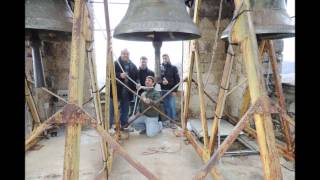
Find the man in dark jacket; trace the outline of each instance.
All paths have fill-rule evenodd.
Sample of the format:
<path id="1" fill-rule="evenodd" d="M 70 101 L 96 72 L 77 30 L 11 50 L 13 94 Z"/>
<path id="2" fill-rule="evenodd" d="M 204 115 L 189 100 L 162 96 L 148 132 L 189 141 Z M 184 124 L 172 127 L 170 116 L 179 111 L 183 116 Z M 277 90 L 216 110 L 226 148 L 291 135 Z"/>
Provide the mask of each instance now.
<path id="1" fill-rule="evenodd" d="M 140 66 L 138 72 L 138 84 L 139 82 L 141 86 L 145 86 L 145 81 L 147 76 L 151 76 L 154 77 L 154 72 L 147 68 L 149 67 L 147 67 L 148 59 L 144 56 L 143 55 L 140 59 Z M 144 90 L 142 90 L 140 90 L 139 93 L 140 96 L 143 91 Z"/>
<path id="2" fill-rule="evenodd" d="M 129 50 L 125 49 L 121 51 L 121 55 L 116 62 L 114 62 L 115 71 L 116 77 L 129 87 L 131 89 L 136 92 L 136 85 L 138 77 L 138 71 L 136 65 L 132 63 L 132 62 L 129 58 Z M 117 93 L 120 111 L 120 117 L 121 127 L 122 127 L 127 124 L 128 120 L 129 107 L 130 101 L 134 100 L 133 99 L 133 93 L 132 93 L 125 87 L 121 84 L 117 82 Z M 112 97 L 112 88 L 110 88 L 110 128 L 114 122 L 114 111 Z"/>
<path id="3" fill-rule="evenodd" d="M 179 76 L 177 67 L 171 64 L 168 54 L 162 54 L 163 62 L 161 66 L 161 76 L 162 82 L 160 83 L 162 92 L 162 96 L 163 95 L 170 90 L 181 81 Z M 164 104 L 165 114 L 169 116 L 171 118 L 175 120 L 176 118 L 176 93 L 178 89 L 178 87 L 174 89 L 172 93 L 167 96 L 164 100 Z"/>

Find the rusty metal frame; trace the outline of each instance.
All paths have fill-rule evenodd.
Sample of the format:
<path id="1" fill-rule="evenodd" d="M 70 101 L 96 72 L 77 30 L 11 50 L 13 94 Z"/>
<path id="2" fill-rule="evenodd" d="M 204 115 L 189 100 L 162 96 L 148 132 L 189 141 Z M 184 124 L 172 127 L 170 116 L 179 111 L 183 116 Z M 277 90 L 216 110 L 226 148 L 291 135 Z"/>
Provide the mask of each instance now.
<path id="1" fill-rule="evenodd" d="M 108 133 L 107 129 L 98 123 L 97 119 L 92 117 L 80 106 L 72 102 L 68 102 L 59 96 L 44 88 L 42 89 L 63 101 L 67 104 L 44 122 L 34 130 L 29 138 L 25 141 L 26 149 L 27 151 L 30 146 L 31 142 L 41 134 L 46 129 L 55 124 L 79 125 L 89 125 L 94 128 L 108 145 L 109 149 L 111 149 L 111 157 L 113 156 L 113 152 L 117 153 L 142 174 L 149 179 L 157 179 L 157 177 L 136 160 L 132 159 L 120 144 Z M 198 179 L 203 179 L 209 171 L 213 174 L 216 179 L 223 179 L 215 164 L 217 161 L 234 141 L 241 131 L 241 130 L 245 128 L 246 121 L 255 113 L 255 115 L 268 114 L 278 111 L 283 112 L 283 107 L 271 108 L 267 102 L 271 102 L 268 97 L 260 96 L 239 121 L 230 135 L 226 138 L 222 144 L 214 153 L 211 157 L 207 145 L 203 147 L 198 143 L 192 133 L 185 128 L 186 127 L 188 111 L 188 104 L 184 110 L 184 117 L 181 121 L 184 128 L 183 130 L 185 135 L 202 159 L 207 164 L 202 167 L 195 178 Z M 210 97 L 205 91 L 202 86 L 202 78 L 199 74 L 199 61 L 198 42 L 193 40 L 193 48 L 191 52 L 191 77 L 188 78 L 188 85 L 187 92 L 190 92 L 185 97 L 189 103 L 191 83 L 193 79 L 192 80 L 193 63 L 196 63 L 199 84 L 194 81 L 198 87 L 199 95 L 201 95 L 201 91 L 209 97 Z M 198 11 L 202 0 L 197 0 L 195 4 L 194 19 L 195 23 L 199 22 Z M 122 84 L 125 87 L 139 98 L 142 99 L 139 95 L 124 84 Z M 153 108 L 160 113 L 163 113 L 151 104 L 147 109 Z M 203 116 L 203 108 L 201 108 L 201 120 L 206 120 Z M 114 76 L 110 76 L 116 80 L 121 84 L 121 81 Z M 286 152 L 286 148 L 280 146 L 276 146 Z M 170 93 L 171 89 L 168 93 L 159 99 L 163 98 Z M 286 116 L 285 119 L 289 122 L 291 122 Z M 204 124 L 203 129 L 208 128 Z M 68 179 L 73 177 L 69 175 L 67 179 Z M 79 5 L 78 1 L 75 6 Z M 80 0 L 82 4 L 84 0 Z M 78 33 L 74 35 L 80 36 Z M 281 113 L 281 115 L 285 116 L 285 114 Z M 105 4 L 108 2 L 104 0 Z M 239 2 L 237 0 L 238 5 L 239 7 Z M 158 103 L 162 100 L 158 100 Z M 114 66 L 112 70 L 114 71 Z"/>
<path id="2" fill-rule="evenodd" d="M 31 147 L 33 140 L 37 138 L 43 131 L 49 128 L 54 124 L 64 124 L 70 127 L 87 124 L 96 129 L 99 134 L 103 139 L 104 142 L 108 144 L 111 150 L 113 156 L 113 152 L 116 152 L 141 173 L 149 179 L 157 179 L 155 175 L 153 174 L 140 163 L 130 157 L 128 153 L 124 150 L 118 142 L 112 138 L 105 128 L 100 125 L 96 119 L 92 117 L 80 106 L 73 101 L 69 102 L 65 100 L 59 96 L 45 88 L 42 89 L 66 103 L 67 103 L 63 108 L 59 110 L 36 128 L 31 134 L 29 138 L 25 142 L 25 150 L 27 151 Z M 76 19 L 80 17 L 80 19 L 74 21 L 79 27 L 88 28 L 84 26 L 89 24 L 87 23 L 89 22 L 83 21 L 85 15 L 91 16 L 90 15 L 87 8 L 87 15 L 85 9 L 85 4 L 84 0 L 80 0 L 75 3 L 77 11 Z M 69 166 L 68 169 L 64 169 L 64 179 L 77 178 L 79 176 L 75 173 L 70 174 L 69 171 L 77 167 Z M 73 36 L 82 36 L 78 31 Z M 75 156 L 75 159 L 71 159 L 75 164 L 78 159 Z M 72 64 L 71 64 L 69 68 L 78 68 Z M 88 30 L 84 29 L 85 36 Z M 65 164 L 68 157 L 65 156 Z M 75 82 L 79 81 L 76 77 Z M 73 170 L 77 172 L 78 168 Z M 67 145 L 69 141 L 66 141 L 66 145 Z M 81 39 L 81 37 L 77 40 Z"/>
<path id="3" fill-rule="evenodd" d="M 130 124 L 136 119 L 140 116 L 145 113 L 150 109 L 152 108 L 158 112 L 162 115 L 169 119 L 170 121 L 175 122 L 174 120 L 161 111 L 156 107 L 153 105 L 159 103 L 167 96 L 177 87 L 182 83 L 180 82 L 177 84 L 170 90 L 165 94 L 158 99 L 158 100 L 154 102 L 154 104 L 145 104 L 149 107 L 145 109 L 141 114 L 136 116 L 132 119 L 130 120 L 132 121 L 128 122 L 128 123 L 127 127 Z M 116 81 L 120 83 L 120 84 L 126 88 L 132 93 L 135 95 L 141 100 L 142 98 L 139 94 L 134 91 L 122 82 L 122 81 L 117 78 L 116 77 Z M 142 101 L 141 101 L 141 102 L 145 103 Z"/>
<path id="4" fill-rule="evenodd" d="M 58 111 L 47 120 L 38 127 L 36 129 L 29 139 L 26 140 L 26 147 L 28 147 L 29 143 L 38 136 L 47 128 L 54 124 L 76 124 L 89 125 L 97 131 L 101 137 L 103 137 L 104 141 L 108 143 L 112 149 L 116 152 L 127 161 L 131 165 L 135 168 L 141 173 L 149 179 L 157 179 L 156 176 L 147 169 L 140 163 L 130 157 L 128 153 L 124 150 L 118 142 L 112 138 L 110 134 L 100 125 L 97 123 L 98 121 L 82 108 L 75 104 L 68 104 Z"/>
<path id="5" fill-rule="evenodd" d="M 267 130 L 271 128 L 270 123 L 271 125 L 270 113 L 281 113 L 282 118 L 292 125 L 294 123 L 288 116 L 284 111 L 284 108 L 270 105 L 272 101 L 267 97 L 260 96 L 260 89 L 250 95 L 255 97 L 255 104 L 261 100 L 261 107 L 255 109 L 255 119 L 259 126 L 260 136 L 258 140 L 261 153 L 268 153 L 265 155 L 260 155 L 263 163 L 263 167 L 265 174 L 264 178 L 269 179 L 271 174 L 275 179 L 280 179 L 282 178 L 278 160 L 276 155 L 277 153 L 274 154 L 273 150 L 268 150 L 268 147 L 276 146 L 272 142 L 272 138 L 268 139 L 270 137 L 262 137 L 264 133 L 261 128 L 263 124 Z M 205 148 L 198 144 L 191 132 L 186 129 L 188 111 L 188 107 L 190 96 L 190 89 L 191 87 L 194 58 L 194 54 L 197 50 L 195 46 L 192 50 L 190 57 L 191 57 L 189 69 L 189 74 L 187 82 L 187 90 L 185 98 L 184 117 L 182 121 L 184 133 L 195 149 L 198 154 L 204 159 L 209 156 Z M 228 136 L 223 143 L 213 155 L 207 164 L 198 174 L 194 179 L 203 179 L 208 172 L 214 170 L 215 166 L 213 164 L 221 157 L 224 152 L 228 148 L 226 144 L 230 144 L 236 139 L 235 132 L 243 129 L 245 130 L 249 127 L 245 127 L 248 114 L 248 110 L 246 115 L 241 118 L 233 132 L 232 136 Z M 247 45 L 242 47 L 246 52 L 247 58 L 251 58 L 245 63 L 252 62 L 252 59 L 256 58 L 254 53 L 250 53 L 248 46 L 251 46 L 251 51 L 254 51 L 254 39 L 252 35 L 252 25 L 247 25 L 251 23 L 249 15 L 245 14 L 239 18 L 242 24 L 241 28 L 245 27 L 249 32 L 246 38 L 242 37 L 243 29 L 240 29 L 240 25 L 238 23 L 235 32 L 239 31 L 235 38 L 237 42 L 243 41 Z M 257 77 L 252 78 L 254 74 L 251 68 L 251 72 L 249 72 L 248 79 L 235 86 L 231 91 L 227 92 L 226 96 L 233 92 L 233 91 L 247 80 L 251 87 L 256 86 L 257 80 L 260 78 L 258 73 Z M 236 4 L 237 6 L 235 15 L 238 13 L 240 9 L 248 6 L 248 1 L 244 0 L 237 0 Z M 284 156 L 288 156 L 288 148 L 283 147 L 276 143 L 279 153 L 284 152 Z M 197 16 L 197 8 L 195 8 L 194 16 L 195 20 Z M 257 132 L 253 129 L 250 129 L 251 134 L 253 132 L 255 136 Z M 261 121 L 265 115 L 269 117 L 265 117 L 268 122 Z M 267 145 L 262 143 L 264 140 L 269 141 Z M 262 50 L 266 43 L 261 43 Z M 234 52 L 230 52 L 233 56 Z M 234 25 L 235 21 L 231 23 Z M 199 1 L 195 2 L 199 4 Z M 264 138 L 262 141 L 261 138 Z"/>
<path id="6" fill-rule="evenodd" d="M 245 127 L 246 123 L 253 114 L 256 109 L 260 106 L 262 97 L 261 98 L 261 99 L 257 100 L 255 104 L 248 109 L 247 111 L 237 124 L 232 131 L 223 142 L 221 146 L 217 149 L 211 157 L 210 159 L 205 166 L 204 166 L 199 170 L 194 178 L 195 179 L 204 179 L 205 177 L 208 173 L 214 166 L 217 162 L 223 155 L 235 140 L 242 130 Z"/>

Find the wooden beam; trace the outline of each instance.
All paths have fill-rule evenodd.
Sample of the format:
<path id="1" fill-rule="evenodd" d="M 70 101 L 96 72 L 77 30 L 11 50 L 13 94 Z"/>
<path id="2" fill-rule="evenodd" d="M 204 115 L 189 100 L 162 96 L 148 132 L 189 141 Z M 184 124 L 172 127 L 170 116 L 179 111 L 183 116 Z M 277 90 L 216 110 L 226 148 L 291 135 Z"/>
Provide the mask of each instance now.
<path id="1" fill-rule="evenodd" d="M 71 46 L 70 73 L 69 71 L 69 102 L 78 105 L 82 108 L 83 100 L 83 92 L 84 72 L 85 50 L 85 30 L 88 29 L 85 25 L 86 25 L 86 20 L 87 14 L 85 10 L 85 0 L 75 0 L 73 19 L 72 39 Z M 70 117 L 66 116 L 64 121 L 69 121 L 67 124 L 66 131 L 65 148 L 64 159 L 63 180 L 72 180 L 79 179 L 79 169 L 80 147 L 80 140 L 81 124 L 76 122 Z"/>
<path id="2" fill-rule="evenodd" d="M 203 82 L 202 78 L 202 74 L 200 70 L 200 66 L 199 48 L 198 41 L 195 41 L 195 61 L 197 73 L 198 88 L 198 92 L 200 104 L 200 116 L 203 133 L 204 147 L 204 148 L 207 152 L 208 148 L 208 129 L 206 115 L 205 103 L 204 94 Z"/>
<path id="3" fill-rule="evenodd" d="M 57 98 L 67 104 L 68 102 L 64 99 L 51 91 L 44 87 L 39 88 L 46 92 Z M 27 79 L 26 81 L 30 83 L 35 84 L 32 80 Z"/>
<path id="4" fill-rule="evenodd" d="M 187 138 L 193 147 L 201 158 L 204 163 L 208 163 L 207 162 L 210 158 L 210 156 L 196 140 L 195 138 L 190 131 L 186 130 L 185 129 L 184 133 Z M 218 170 L 217 168 L 212 168 L 210 171 L 210 173 L 214 176 L 215 180 L 222 180 L 223 178 L 221 174 Z"/>
<path id="5" fill-rule="evenodd" d="M 260 71 L 258 67 L 260 66 L 259 59 L 257 41 L 251 15 L 249 11 L 246 11 L 236 18 L 232 39 L 233 37 L 232 41 L 240 43 L 241 48 L 248 78 L 249 90 L 250 88 L 251 103 L 254 104 L 260 96 L 267 96 L 264 80 Z M 263 114 L 254 114 L 255 124 L 257 131 L 257 138 L 260 150 L 260 156 L 262 161 L 264 176 L 265 180 L 275 180 L 282 179 L 281 166 L 280 167 L 279 157 L 275 145 L 275 137 L 273 129 L 271 115 L 267 113 Z M 236 9 L 246 10 L 250 9 L 249 0 L 243 0 L 243 4 L 240 0 L 235 0 Z M 269 108 L 267 102 L 264 100 L 262 105 L 268 112 Z"/>
<path id="6" fill-rule="evenodd" d="M 200 180 L 198 179 L 204 179 L 205 177 L 208 173 L 214 166 L 218 160 L 219 160 L 232 144 L 236 139 L 246 124 L 246 122 L 250 117 L 254 110 L 256 106 L 251 106 L 247 112 L 245 114 L 240 120 L 236 126 L 235 126 L 231 132 L 223 142 L 221 146 L 218 149 L 213 155 L 204 167 L 201 168 L 200 171 L 198 171 L 194 179 Z"/>
<path id="7" fill-rule="evenodd" d="M 89 47 L 86 47 L 87 51 L 87 60 L 89 69 L 90 79 L 92 90 L 95 108 L 97 120 L 98 123 L 104 127 L 105 127 L 104 121 L 103 121 L 101 104 L 100 97 L 100 93 L 97 81 L 97 76 L 95 58 L 95 51 L 93 48 L 93 44 L 94 40 L 92 30 L 93 29 L 92 24 L 89 17 L 87 21 L 89 24 L 90 29 L 85 36 L 88 43 Z M 107 167 L 107 160 L 109 155 L 108 150 L 108 148 L 106 143 L 101 137 L 100 142 L 101 150 L 103 162 L 104 162 L 103 167 L 100 173 L 101 173 L 101 178 L 99 179 L 107 179 L 108 170 Z M 88 8 L 88 12 L 91 17 L 95 17 L 91 14 L 91 12 Z M 88 6 L 85 7 L 89 8 Z"/>
<path id="8" fill-rule="evenodd" d="M 142 165 L 142 164 L 135 160 L 131 158 L 129 154 L 122 148 L 120 144 L 115 141 L 104 129 L 102 126 L 98 125 L 95 127 L 94 127 L 97 131 L 112 148 L 113 149 L 123 158 L 132 166 L 142 174 L 146 177 L 151 180 L 155 180 L 158 179 L 157 177 Z"/>
<path id="9" fill-rule="evenodd" d="M 273 76 L 275 84 L 276 96 L 277 94 L 279 104 L 281 108 L 280 115 L 280 120 L 282 129 L 287 145 L 287 149 L 288 151 L 292 151 L 292 139 L 290 129 L 288 122 L 289 121 L 283 120 L 287 117 L 283 115 L 287 113 L 285 101 L 285 98 L 283 92 L 281 81 L 280 73 L 279 73 L 277 61 L 274 47 L 273 42 L 270 40 L 268 40 L 267 43 L 270 60 L 272 66 Z"/>
<path id="10" fill-rule="evenodd" d="M 95 107 L 96 115 L 98 121 L 101 125 L 105 124 L 102 122 L 102 117 L 101 106 L 99 89 L 97 82 L 96 66 L 94 57 L 92 51 L 94 50 L 92 49 L 87 52 L 88 53 L 87 58 L 89 70 L 90 80 L 91 85 L 92 89 L 93 96 L 94 102 Z M 90 38 L 89 42 L 93 42 L 93 39 Z"/>
<path id="11" fill-rule="evenodd" d="M 189 70 L 188 75 L 186 91 L 184 99 L 185 104 L 183 109 L 184 109 L 183 115 L 184 119 L 181 120 L 182 127 L 185 131 L 186 129 L 186 128 L 188 117 L 189 107 L 191 90 L 191 86 L 193 71 L 195 56 L 195 49 L 194 44 L 196 40 L 192 40 L 189 47 L 190 53 Z M 199 22 L 199 16 L 200 8 L 202 0 L 196 0 L 195 3 L 194 7 L 193 22 L 196 24 L 200 23 Z"/>
<path id="12" fill-rule="evenodd" d="M 36 108 L 36 106 L 33 99 L 32 95 L 27 83 L 26 78 L 25 81 L 25 99 L 29 108 L 33 121 L 31 122 L 33 122 L 32 126 L 32 130 L 33 130 L 41 124 L 40 118 Z"/>
<path id="13" fill-rule="evenodd" d="M 140 114 L 142 114 L 149 110 L 148 109 L 149 108 L 152 108 L 158 112 L 163 116 L 170 120 L 170 121 L 174 122 L 174 120 L 161 111 L 156 107 L 154 106 L 156 105 L 150 104 L 149 104 L 147 109 L 146 109 Z M 128 87 L 127 85 L 117 78 L 116 77 L 117 82 L 124 86 L 125 88 L 133 94 L 137 96 L 137 98 L 142 99 L 142 98 L 139 94 Z M 177 85 L 165 94 L 166 96 L 177 87 L 178 87 L 180 83 L 180 81 Z M 163 96 L 155 102 L 155 104 L 160 102 L 165 96 Z M 144 103 L 143 101 L 140 102 Z M 132 123 L 132 120 L 131 121 Z"/>
<path id="14" fill-rule="evenodd" d="M 61 113 L 63 109 L 62 109 L 58 111 L 45 121 L 36 128 L 27 139 L 25 142 L 25 151 L 29 150 L 34 144 L 35 139 L 39 137 L 39 135 L 45 131 L 46 129 L 50 128 L 51 124 L 55 122 L 60 121 L 61 117 Z"/>
<path id="15" fill-rule="evenodd" d="M 114 66 L 113 61 L 112 38 L 110 27 L 109 15 L 108 0 L 104 0 L 104 5 L 105 19 L 107 38 L 107 47 L 106 52 L 107 50 L 106 61 L 106 71 L 105 92 L 105 129 L 108 131 L 110 127 L 110 85 L 112 84 L 113 105 L 114 109 L 114 119 L 116 123 L 116 129 L 117 133 L 116 136 L 116 140 L 120 140 L 120 123 L 119 118 L 118 103 L 118 99 L 116 87 L 115 74 Z M 114 156 L 113 150 L 110 149 L 110 145 L 111 144 L 107 143 L 108 147 L 107 168 L 107 176 L 108 178 L 110 171 L 111 173 L 113 158 L 113 154 Z"/>
<path id="16" fill-rule="evenodd" d="M 187 123 L 189 110 L 190 97 L 191 91 L 191 87 L 193 71 L 194 61 L 194 53 L 192 50 L 191 55 L 189 66 L 187 82 L 186 88 L 185 92 L 186 91 L 184 98 L 184 102 L 185 102 L 183 110 L 184 110 L 183 114 L 184 119 L 181 120 L 182 128 L 182 129 L 186 130 Z"/>
<path id="17" fill-rule="evenodd" d="M 233 63 L 234 59 L 234 55 L 230 55 L 230 53 L 228 53 L 227 56 L 224 68 L 221 82 L 220 87 L 217 104 L 216 106 L 214 119 L 213 121 L 211 133 L 210 138 L 209 146 L 208 150 L 209 154 L 213 154 L 213 150 L 217 140 L 218 127 L 219 123 L 224 111 L 225 101 L 226 101 L 227 93 L 229 86 L 230 78 L 232 70 Z M 230 51 L 231 47 L 231 45 L 229 45 L 228 50 L 228 52 Z"/>

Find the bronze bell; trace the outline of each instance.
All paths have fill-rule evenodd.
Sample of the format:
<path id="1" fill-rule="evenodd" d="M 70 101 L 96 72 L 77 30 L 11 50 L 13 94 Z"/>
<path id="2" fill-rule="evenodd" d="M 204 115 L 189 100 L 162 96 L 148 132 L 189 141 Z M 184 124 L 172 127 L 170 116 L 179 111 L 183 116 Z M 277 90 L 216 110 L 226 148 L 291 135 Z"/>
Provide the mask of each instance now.
<path id="1" fill-rule="evenodd" d="M 46 85 L 43 69 L 42 59 L 41 54 L 41 40 L 46 39 L 45 37 L 51 37 L 53 32 L 57 34 L 70 34 L 71 36 L 73 22 L 72 21 L 72 11 L 68 5 L 66 0 L 25 0 L 25 19 L 26 39 L 29 39 L 32 50 L 33 68 L 35 87 L 39 88 L 41 87 L 45 87 Z"/>
<path id="2" fill-rule="evenodd" d="M 125 15 L 114 31 L 114 37 L 119 39 L 141 41 L 154 41 L 155 38 L 159 41 L 167 41 L 188 40 L 193 39 L 200 38 L 200 32 L 198 28 L 192 21 L 189 15 L 186 10 L 186 7 L 183 0 L 130 0 L 129 6 Z"/>
<path id="3" fill-rule="evenodd" d="M 295 27 L 294 23 L 287 13 L 285 0 L 250 0 L 250 3 L 253 23 L 258 40 L 267 39 L 279 39 L 293 37 L 295 36 Z M 230 25 L 222 32 L 221 39 L 227 40 L 230 30 Z"/>
<path id="4" fill-rule="evenodd" d="M 66 0 L 25 0 L 25 28 L 27 29 L 50 30 L 55 31 L 72 32 L 72 12 L 68 5 Z"/>
<path id="5" fill-rule="evenodd" d="M 155 76 L 156 82 L 160 81 L 160 49 L 163 41 L 168 41 L 189 40 L 199 38 L 201 37 L 199 29 L 192 21 L 186 9 L 185 5 L 184 0 L 130 0 L 129 6 L 125 15 L 119 24 L 115 28 L 113 36 L 118 39 L 138 41 L 152 41 L 155 49 Z"/>

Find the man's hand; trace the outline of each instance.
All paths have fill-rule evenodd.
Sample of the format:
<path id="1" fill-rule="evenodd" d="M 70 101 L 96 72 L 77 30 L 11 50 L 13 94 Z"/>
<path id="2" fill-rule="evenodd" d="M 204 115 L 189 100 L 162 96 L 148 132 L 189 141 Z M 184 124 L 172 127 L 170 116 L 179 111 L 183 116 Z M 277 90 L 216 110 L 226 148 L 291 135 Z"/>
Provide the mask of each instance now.
<path id="1" fill-rule="evenodd" d="M 163 80 L 162 84 L 163 83 L 165 85 L 169 84 L 168 83 L 167 79 L 164 77 Z"/>
<path id="2" fill-rule="evenodd" d="M 141 85 L 139 84 L 137 84 L 136 87 L 137 90 L 140 89 Z"/>
<path id="3" fill-rule="evenodd" d="M 121 73 L 120 76 L 123 80 L 124 79 L 127 77 L 127 73 Z"/>
<path id="4" fill-rule="evenodd" d="M 176 96 L 176 92 L 172 92 L 171 94 L 172 96 Z"/>
<path id="5" fill-rule="evenodd" d="M 150 104 L 151 100 L 148 98 L 142 97 L 143 102 L 147 103 L 145 104 Z"/>

